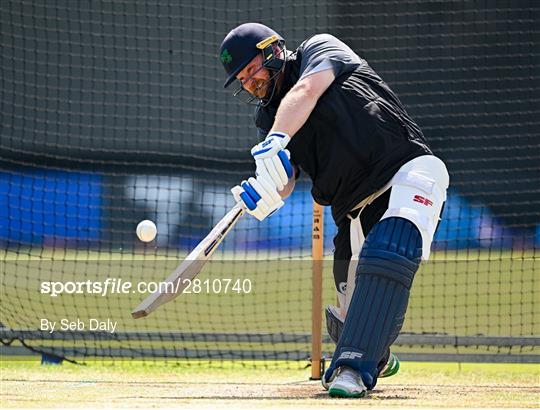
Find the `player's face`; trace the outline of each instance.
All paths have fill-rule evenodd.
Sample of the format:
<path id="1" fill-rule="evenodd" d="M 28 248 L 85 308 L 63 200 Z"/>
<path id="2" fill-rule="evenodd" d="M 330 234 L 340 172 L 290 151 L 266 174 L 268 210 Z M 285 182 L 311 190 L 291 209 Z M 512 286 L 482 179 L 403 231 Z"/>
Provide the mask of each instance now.
<path id="1" fill-rule="evenodd" d="M 243 70 L 239 72 L 236 78 L 240 81 L 244 89 L 257 98 L 262 99 L 267 95 L 269 84 L 270 74 L 267 69 L 263 68 L 262 65 L 263 60 L 262 55 L 259 54 L 251 60 L 251 61 Z"/>

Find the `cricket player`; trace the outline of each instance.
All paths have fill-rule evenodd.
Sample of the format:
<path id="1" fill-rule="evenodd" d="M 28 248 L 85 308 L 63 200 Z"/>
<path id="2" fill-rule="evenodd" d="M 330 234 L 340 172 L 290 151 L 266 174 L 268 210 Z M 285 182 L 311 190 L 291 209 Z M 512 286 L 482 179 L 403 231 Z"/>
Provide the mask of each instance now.
<path id="1" fill-rule="evenodd" d="M 429 259 L 430 247 L 446 197 L 449 179 L 445 164 L 433 155 L 420 129 L 407 113 L 397 96 L 369 65 L 343 42 L 329 34 L 318 34 L 307 39 L 293 52 L 286 49 L 284 38 L 269 27 L 256 23 L 245 23 L 230 31 L 221 44 L 219 55 L 227 74 L 226 87 L 236 81 L 238 85 L 235 95 L 255 104 L 255 122 L 261 142 L 250 150 L 256 165 L 256 174 L 231 190 L 237 202 L 242 201 L 248 212 L 261 221 L 279 209 L 292 190 L 300 171 L 307 173 L 312 181 L 312 196 L 317 203 L 330 206 L 337 229 L 333 272 L 340 306 L 326 307 L 327 328 L 336 345 L 330 366 L 323 376 L 323 384 L 332 397 L 362 397 L 375 386 L 378 378 L 394 374 L 399 369 L 399 362 L 389 349 L 402 327 L 414 276 L 421 261 Z"/>

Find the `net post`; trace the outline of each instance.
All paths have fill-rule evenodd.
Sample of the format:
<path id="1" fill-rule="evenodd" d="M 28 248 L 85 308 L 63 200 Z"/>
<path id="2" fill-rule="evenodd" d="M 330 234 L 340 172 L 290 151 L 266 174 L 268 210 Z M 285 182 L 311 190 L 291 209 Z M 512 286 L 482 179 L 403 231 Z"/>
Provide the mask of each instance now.
<path id="1" fill-rule="evenodd" d="M 315 202 L 313 202 L 312 244 L 312 333 L 311 356 L 311 380 L 317 380 L 321 379 L 322 373 L 322 368 L 321 364 L 322 358 L 322 288 L 323 256 L 323 240 L 324 236 L 323 227 L 323 207 Z"/>

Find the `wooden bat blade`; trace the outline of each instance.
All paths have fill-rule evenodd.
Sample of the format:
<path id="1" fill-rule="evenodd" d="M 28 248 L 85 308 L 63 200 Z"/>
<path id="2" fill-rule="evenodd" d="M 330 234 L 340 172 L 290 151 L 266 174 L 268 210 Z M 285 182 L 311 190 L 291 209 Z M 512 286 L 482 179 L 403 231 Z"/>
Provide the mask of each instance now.
<path id="1" fill-rule="evenodd" d="M 167 278 L 165 282 L 169 284 L 166 289 L 157 291 L 145 298 L 132 312 L 132 317 L 136 319 L 147 316 L 160 306 L 176 298 L 188 285 L 191 280 L 197 276 L 224 238 L 238 221 L 244 212 L 244 208 L 238 203 L 224 216 L 212 230 L 195 248 L 186 258 Z"/>

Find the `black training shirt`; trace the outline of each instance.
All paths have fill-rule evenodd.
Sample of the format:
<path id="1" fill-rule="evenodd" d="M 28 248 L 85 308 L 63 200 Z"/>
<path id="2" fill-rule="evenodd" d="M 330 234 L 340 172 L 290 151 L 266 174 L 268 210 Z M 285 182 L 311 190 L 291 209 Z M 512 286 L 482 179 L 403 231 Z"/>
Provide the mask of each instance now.
<path id="1" fill-rule="evenodd" d="M 311 115 L 303 126 L 292 138 L 287 147 L 291 153 L 291 160 L 309 175 L 313 183 L 312 194 L 316 202 L 323 205 L 331 205 L 334 219 L 337 224 L 356 205 L 368 196 L 384 186 L 401 166 L 415 157 L 431 154 L 421 130 L 408 115 L 397 97 L 367 63 L 342 42 L 329 34 L 320 34 L 307 39 L 287 60 L 283 81 L 279 91 L 266 107 L 258 106 L 255 115 L 255 122 L 261 136 L 265 136 L 272 127 L 279 102 L 299 79 L 325 69 L 332 69 L 336 77 L 334 81 L 318 101 Z"/>

